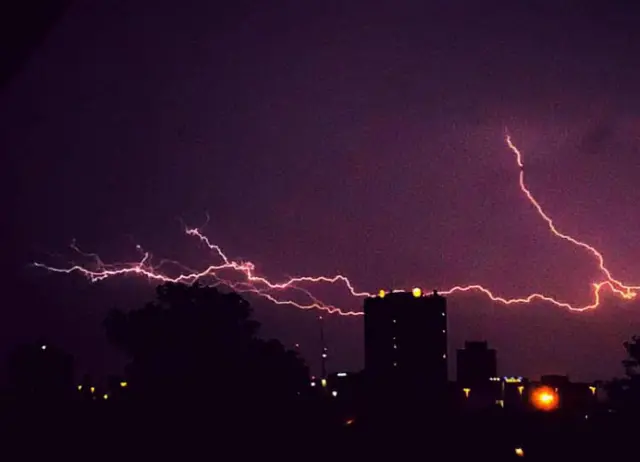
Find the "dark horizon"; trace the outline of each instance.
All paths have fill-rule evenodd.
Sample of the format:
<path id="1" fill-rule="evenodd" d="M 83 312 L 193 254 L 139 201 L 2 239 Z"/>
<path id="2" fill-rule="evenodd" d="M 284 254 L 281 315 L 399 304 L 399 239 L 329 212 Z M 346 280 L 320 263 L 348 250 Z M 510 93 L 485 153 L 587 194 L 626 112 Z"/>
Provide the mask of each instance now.
<path id="1" fill-rule="evenodd" d="M 615 278 L 640 282 L 632 246 L 640 221 L 635 205 L 640 199 L 635 183 L 640 135 L 638 91 L 640 38 L 636 25 L 640 9 L 625 2 L 492 2 L 480 6 L 472 2 L 362 2 L 303 5 L 289 1 L 269 8 L 251 1 L 217 7 L 194 1 L 118 4 L 72 2 L 37 47 L 13 67 L 0 94 L 1 143 L 9 158 L 3 183 L 9 206 L 3 237 L 8 244 L 1 277 L 6 300 L 0 321 L 0 355 L 16 344 L 44 336 L 77 356 L 79 370 L 101 377 L 120 370 L 124 359 L 106 343 L 100 324 L 110 307 L 138 308 L 153 295 L 153 285 L 141 278 L 117 278 L 92 284 L 80 276 L 53 274 L 30 265 L 35 261 L 61 266 L 78 257 L 67 245 L 74 240 L 86 252 L 97 252 L 105 262 L 138 261 L 141 247 L 159 259 L 168 258 L 201 268 L 212 260 L 206 250 L 183 232 L 181 221 L 195 227 L 211 217 L 203 232 L 234 259 L 255 262 L 257 274 L 279 281 L 291 275 L 345 274 L 363 291 L 420 287 L 426 291 L 478 283 L 509 299 L 537 292 L 580 305 L 590 301 L 590 283 L 603 280 L 591 254 L 554 237 L 518 187 L 519 169 L 504 139 L 506 127 L 524 156 L 527 185 L 561 230 L 600 249 Z M 601 308 L 578 314 L 541 302 L 508 308 L 479 294 L 448 295 L 451 330 L 449 357 L 468 340 L 486 340 L 497 350 L 499 374 L 535 377 L 545 374 L 567 374 L 574 380 L 606 379 L 622 375 L 623 343 L 640 330 L 640 304 L 605 293 Z M 319 369 L 320 347 L 317 314 L 250 298 L 266 336 L 297 344 L 314 371 Z M 362 368 L 362 318 L 324 316 L 331 372 Z M 344 288 L 320 287 L 315 294 L 346 310 L 361 310 L 362 300 L 348 297 Z"/>

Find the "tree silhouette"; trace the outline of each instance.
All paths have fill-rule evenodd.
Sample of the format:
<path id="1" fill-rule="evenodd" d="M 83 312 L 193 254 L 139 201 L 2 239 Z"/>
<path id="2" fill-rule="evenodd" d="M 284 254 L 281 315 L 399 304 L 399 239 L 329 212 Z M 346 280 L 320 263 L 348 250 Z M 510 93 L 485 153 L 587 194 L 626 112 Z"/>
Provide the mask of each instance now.
<path id="1" fill-rule="evenodd" d="M 9 385 L 13 395 L 18 398 L 41 401 L 51 401 L 69 398 L 73 393 L 73 357 L 60 349 L 44 342 L 20 345 L 11 352 L 8 359 L 7 368 Z"/>
<path id="2" fill-rule="evenodd" d="M 617 402 L 621 407 L 634 410 L 640 408 L 640 336 L 634 335 L 631 340 L 622 343 L 627 353 L 627 357 L 622 362 L 625 372 L 626 377 L 622 379 L 616 379 L 611 382 L 608 387 L 608 393 L 613 402 Z"/>
<path id="3" fill-rule="evenodd" d="M 183 405 L 196 399 L 199 406 L 216 405 L 216 415 L 248 409 L 255 411 L 257 405 L 267 403 L 281 407 L 285 404 L 297 399 L 298 393 L 308 386 L 308 369 L 295 352 L 286 350 L 280 342 L 273 340 L 266 341 L 258 338 L 259 323 L 250 318 L 252 311 L 248 302 L 236 293 L 224 293 L 213 287 L 167 283 L 156 288 L 156 300 L 139 309 L 128 312 L 117 310 L 110 312 L 104 322 L 109 341 L 127 354 L 132 359 L 127 368 L 128 389 L 132 396 L 142 399 L 160 400 L 164 403 Z"/>
<path id="4" fill-rule="evenodd" d="M 628 358 L 622 361 L 627 377 L 631 380 L 637 382 L 640 380 L 640 336 L 634 335 L 631 340 L 624 342 L 624 347 L 627 352 Z"/>

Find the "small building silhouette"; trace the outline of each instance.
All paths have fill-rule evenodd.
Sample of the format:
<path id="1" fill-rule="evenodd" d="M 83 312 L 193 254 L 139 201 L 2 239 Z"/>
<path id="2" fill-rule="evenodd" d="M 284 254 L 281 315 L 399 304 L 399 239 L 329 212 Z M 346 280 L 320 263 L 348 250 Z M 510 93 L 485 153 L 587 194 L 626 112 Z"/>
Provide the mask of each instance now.
<path id="1" fill-rule="evenodd" d="M 489 349 L 487 341 L 466 341 L 464 349 L 457 350 L 457 380 L 460 385 L 471 387 L 475 387 L 479 385 L 487 385 L 492 377 L 497 377 L 497 354 L 495 349 Z"/>

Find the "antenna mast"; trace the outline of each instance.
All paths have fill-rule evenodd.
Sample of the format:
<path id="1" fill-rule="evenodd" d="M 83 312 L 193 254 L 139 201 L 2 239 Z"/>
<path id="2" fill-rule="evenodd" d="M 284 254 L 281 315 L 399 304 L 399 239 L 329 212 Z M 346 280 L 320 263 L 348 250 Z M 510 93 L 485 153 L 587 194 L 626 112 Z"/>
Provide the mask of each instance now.
<path id="1" fill-rule="evenodd" d="M 327 355 L 327 350 L 324 333 L 324 328 L 323 317 L 319 315 L 318 319 L 320 327 L 320 338 L 322 351 L 321 358 L 321 377 L 325 380 L 327 375 L 326 368 L 326 364 L 328 353 Z"/>

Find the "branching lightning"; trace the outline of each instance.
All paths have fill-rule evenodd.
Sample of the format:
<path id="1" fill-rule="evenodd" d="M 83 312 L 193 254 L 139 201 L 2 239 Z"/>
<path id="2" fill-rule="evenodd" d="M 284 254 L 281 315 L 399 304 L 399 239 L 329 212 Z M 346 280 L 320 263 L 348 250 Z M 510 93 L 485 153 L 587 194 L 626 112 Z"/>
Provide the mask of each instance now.
<path id="1" fill-rule="evenodd" d="M 290 305 L 303 310 L 319 310 L 343 316 L 361 316 L 362 311 L 348 311 L 324 302 L 305 287 L 321 284 L 341 284 L 353 297 L 364 298 L 374 294 L 357 290 L 351 280 L 344 275 L 324 276 L 296 276 L 282 282 L 273 282 L 265 277 L 256 275 L 254 263 L 231 260 L 219 246 L 214 244 L 197 228 L 185 227 L 185 233 L 198 240 L 209 249 L 219 263 L 211 265 L 202 270 L 195 270 L 175 261 L 167 260 L 153 263 L 151 254 L 136 246 L 141 255 L 140 261 L 129 263 L 106 264 L 97 254 L 84 253 L 72 242 L 71 249 L 94 263 L 92 265 L 74 264 L 63 269 L 36 262 L 34 266 L 58 273 L 79 273 L 94 282 L 117 276 L 128 275 L 140 276 L 159 283 L 168 282 L 192 283 L 198 281 L 210 281 L 214 285 L 222 285 L 238 292 L 254 294 L 278 305 Z M 545 222 L 553 235 L 587 251 L 595 258 L 603 279 L 592 283 L 591 302 L 585 305 L 574 305 L 540 293 L 534 293 L 522 298 L 503 298 L 482 285 L 455 286 L 439 293 L 445 295 L 470 292 L 480 292 L 495 302 L 507 305 L 530 303 L 539 300 L 573 311 L 583 311 L 595 308 L 600 305 L 602 291 L 607 288 L 614 294 L 628 300 L 635 298 L 640 287 L 626 284 L 614 278 L 605 265 L 603 255 L 594 247 L 560 231 L 525 184 L 523 156 L 508 134 L 504 139 L 510 151 L 514 154 L 519 171 L 519 187 L 526 198 Z M 178 276 L 171 276 L 161 269 L 168 265 L 179 269 Z M 304 303 L 293 297 L 294 292 L 308 300 Z"/>

